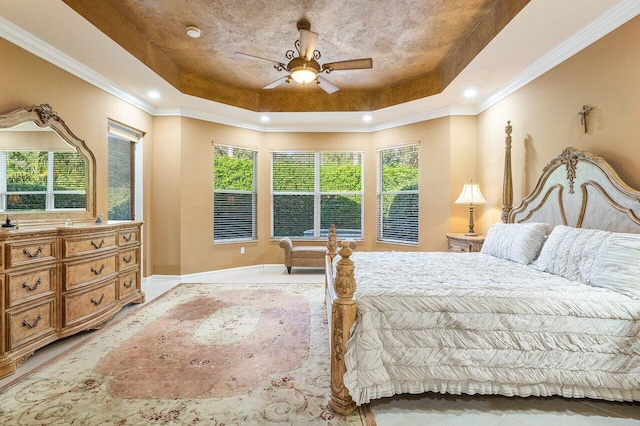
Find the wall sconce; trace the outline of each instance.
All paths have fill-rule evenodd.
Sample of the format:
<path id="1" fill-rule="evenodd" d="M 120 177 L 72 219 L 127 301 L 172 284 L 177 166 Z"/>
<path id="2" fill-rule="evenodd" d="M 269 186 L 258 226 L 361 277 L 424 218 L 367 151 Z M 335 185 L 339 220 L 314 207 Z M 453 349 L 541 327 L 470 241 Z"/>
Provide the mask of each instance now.
<path id="1" fill-rule="evenodd" d="M 481 192 L 478 184 L 470 183 L 464 184 L 461 194 L 455 202 L 457 204 L 469 204 L 469 213 L 468 232 L 464 234 L 467 236 L 475 236 L 479 235 L 474 232 L 474 221 L 473 214 L 474 204 L 483 204 L 487 203 Z"/>

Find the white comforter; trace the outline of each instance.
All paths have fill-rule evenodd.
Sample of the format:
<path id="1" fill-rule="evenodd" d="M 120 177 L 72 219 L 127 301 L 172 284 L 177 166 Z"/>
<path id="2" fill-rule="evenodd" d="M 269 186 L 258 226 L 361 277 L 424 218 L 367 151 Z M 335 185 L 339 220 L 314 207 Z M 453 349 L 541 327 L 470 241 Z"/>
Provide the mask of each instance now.
<path id="1" fill-rule="evenodd" d="M 357 405 L 374 399 L 400 393 L 419 393 L 428 391 L 453 393 L 519 395 L 556 395 L 621 400 L 640 400 L 640 302 L 618 293 L 538 271 L 533 268 L 479 253 L 368 253 L 354 253 L 356 283 L 357 318 L 347 345 L 345 384 Z"/>

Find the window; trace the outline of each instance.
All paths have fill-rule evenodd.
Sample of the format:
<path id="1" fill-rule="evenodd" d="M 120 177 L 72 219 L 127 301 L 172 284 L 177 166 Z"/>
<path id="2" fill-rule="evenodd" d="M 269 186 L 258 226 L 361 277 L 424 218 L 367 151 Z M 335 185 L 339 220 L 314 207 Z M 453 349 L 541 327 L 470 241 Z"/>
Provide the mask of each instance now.
<path id="1" fill-rule="evenodd" d="M 379 156 L 378 209 L 379 213 L 378 230 L 378 239 L 382 241 L 418 244 L 418 203 L 419 199 L 418 182 L 418 144 L 380 150 Z"/>
<path id="2" fill-rule="evenodd" d="M 43 210 L 52 211 L 59 210 L 86 209 L 86 165 L 83 157 L 74 151 L 1 151 L 0 156 L 0 211 L 11 212 L 34 210 Z"/>
<path id="3" fill-rule="evenodd" d="M 327 236 L 330 224 L 335 224 L 339 237 L 362 238 L 363 187 L 362 183 L 363 169 L 362 152 L 272 152 L 272 237 L 323 238 Z"/>
<path id="4" fill-rule="evenodd" d="M 108 138 L 108 220 L 134 220 L 136 208 L 135 201 L 135 155 L 136 145 L 142 136 L 141 132 L 132 129 L 110 120 Z"/>
<path id="5" fill-rule="evenodd" d="M 257 152 L 249 149 L 214 144 L 214 242 L 229 242 L 245 240 L 253 240 L 257 238 L 256 224 L 257 202 L 256 180 Z"/>

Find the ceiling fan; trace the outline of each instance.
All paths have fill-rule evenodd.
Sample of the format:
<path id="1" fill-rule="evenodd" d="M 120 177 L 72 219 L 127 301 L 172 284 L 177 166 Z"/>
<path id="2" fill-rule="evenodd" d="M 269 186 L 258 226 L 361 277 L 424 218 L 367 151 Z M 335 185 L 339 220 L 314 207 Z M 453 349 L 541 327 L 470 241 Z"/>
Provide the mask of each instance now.
<path id="1" fill-rule="evenodd" d="M 310 23 L 304 19 L 296 24 L 300 34 L 299 39 L 295 41 L 294 45 L 297 51 L 297 57 L 295 51 L 291 50 L 286 51 L 285 56 L 290 61 L 286 64 L 277 61 L 239 52 L 234 52 L 234 57 L 256 59 L 274 63 L 274 68 L 280 71 L 285 71 L 289 74 L 282 77 L 267 85 L 262 89 L 272 89 L 284 83 L 290 83 L 292 80 L 304 85 L 315 81 L 318 86 L 328 94 L 334 93 L 340 89 L 321 75 L 324 71 L 328 74 L 334 71 L 343 70 L 372 69 L 372 58 L 358 59 L 326 63 L 321 66 L 318 61 L 321 57 L 321 52 L 315 49 L 318 34 L 310 31 Z"/>

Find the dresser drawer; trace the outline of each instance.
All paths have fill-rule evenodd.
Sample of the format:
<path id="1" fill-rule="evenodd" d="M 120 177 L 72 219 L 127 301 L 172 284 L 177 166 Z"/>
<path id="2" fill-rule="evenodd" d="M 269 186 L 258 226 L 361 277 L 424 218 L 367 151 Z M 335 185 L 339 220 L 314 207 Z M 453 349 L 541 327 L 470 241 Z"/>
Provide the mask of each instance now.
<path id="1" fill-rule="evenodd" d="M 56 259 L 56 238 L 49 238 L 51 239 L 31 240 L 27 242 L 15 241 L 5 243 L 6 268 L 9 268 L 40 263 Z"/>
<path id="2" fill-rule="evenodd" d="M 94 254 L 114 249 L 116 246 L 116 233 L 108 233 L 89 236 L 73 237 L 67 237 L 63 238 L 63 257 L 66 258 L 77 256 Z"/>
<path id="3" fill-rule="evenodd" d="M 89 289 L 85 291 L 63 295 L 63 305 L 64 309 L 63 318 L 63 327 L 73 325 L 86 319 L 110 307 L 116 299 L 116 281 L 115 279 L 96 288 Z"/>
<path id="4" fill-rule="evenodd" d="M 35 306 L 7 312 L 8 342 L 10 350 L 23 345 L 50 333 L 54 332 L 54 299 L 49 299 Z"/>
<path id="5" fill-rule="evenodd" d="M 119 264 L 118 269 L 119 271 L 123 271 L 134 268 L 138 268 L 138 253 L 139 249 L 137 247 L 129 250 L 123 250 L 119 252 L 118 256 L 118 260 Z"/>
<path id="6" fill-rule="evenodd" d="M 473 246 L 467 242 L 461 241 L 450 241 L 449 244 L 449 251 L 452 252 L 472 252 L 473 250 Z"/>
<path id="7" fill-rule="evenodd" d="M 108 278 L 116 275 L 116 262 L 117 253 L 87 260 L 63 263 L 64 286 L 63 291 L 68 291 L 75 290 Z"/>
<path id="8" fill-rule="evenodd" d="M 137 271 L 130 272 L 120 276 L 118 280 L 119 299 L 121 299 L 130 293 L 138 289 L 138 277 L 139 271 L 135 270 Z"/>
<path id="9" fill-rule="evenodd" d="M 7 307 L 11 307 L 33 300 L 55 294 L 55 264 L 50 266 L 24 272 L 6 274 L 6 282 L 8 293 Z"/>
<path id="10" fill-rule="evenodd" d="M 132 228 L 130 229 L 120 230 L 118 233 L 118 245 L 122 247 L 124 246 L 138 244 L 140 240 L 139 228 Z"/>
<path id="11" fill-rule="evenodd" d="M 468 235 L 460 233 L 451 233 L 446 235 L 448 239 L 448 251 L 453 252 L 480 252 L 484 241 L 485 237 L 481 235 Z"/>

